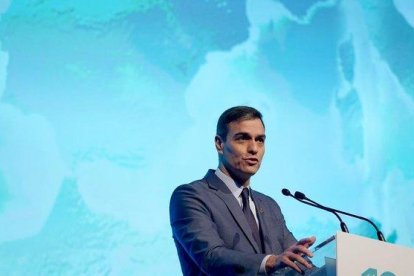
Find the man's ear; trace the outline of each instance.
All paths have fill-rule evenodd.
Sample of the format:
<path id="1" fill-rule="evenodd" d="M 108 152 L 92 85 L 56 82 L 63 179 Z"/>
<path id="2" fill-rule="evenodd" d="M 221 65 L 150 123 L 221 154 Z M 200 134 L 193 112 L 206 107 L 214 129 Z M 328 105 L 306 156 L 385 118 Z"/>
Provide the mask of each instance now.
<path id="1" fill-rule="evenodd" d="M 217 135 L 215 137 L 215 145 L 216 149 L 219 154 L 223 154 L 223 141 L 221 137 Z"/>

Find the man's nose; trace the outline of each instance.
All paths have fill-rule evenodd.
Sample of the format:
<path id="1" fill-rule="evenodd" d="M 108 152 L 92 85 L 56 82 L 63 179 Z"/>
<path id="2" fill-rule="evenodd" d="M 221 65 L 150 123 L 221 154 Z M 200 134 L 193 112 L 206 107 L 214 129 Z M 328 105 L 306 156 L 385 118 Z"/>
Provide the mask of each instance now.
<path id="1" fill-rule="evenodd" d="M 248 152 L 252 154 L 256 154 L 258 151 L 258 145 L 256 141 L 250 141 L 248 145 Z"/>

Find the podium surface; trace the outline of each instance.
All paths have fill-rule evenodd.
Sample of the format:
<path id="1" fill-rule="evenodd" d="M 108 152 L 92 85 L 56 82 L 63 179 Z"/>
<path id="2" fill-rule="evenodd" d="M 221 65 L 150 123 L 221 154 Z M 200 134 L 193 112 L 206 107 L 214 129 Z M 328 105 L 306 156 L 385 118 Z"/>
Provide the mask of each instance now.
<path id="1" fill-rule="evenodd" d="M 342 232 L 338 232 L 336 236 L 336 241 L 337 245 L 336 252 L 337 261 L 336 268 L 338 276 L 350 276 L 354 275 L 369 276 L 414 276 L 414 270 L 413 266 L 414 262 L 414 250 L 409 248 L 359 236 Z"/>
<path id="2" fill-rule="evenodd" d="M 338 233 L 315 247 L 313 252 L 314 256 L 311 260 L 315 267 L 312 269 L 305 270 L 303 275 L 318 276 L 414 276 L 414 249 L 376 240 L 342 232 Z M 286 268 L 276 272 L 272 275 L 294 276 L 301 275 L 290 268 Z"/>

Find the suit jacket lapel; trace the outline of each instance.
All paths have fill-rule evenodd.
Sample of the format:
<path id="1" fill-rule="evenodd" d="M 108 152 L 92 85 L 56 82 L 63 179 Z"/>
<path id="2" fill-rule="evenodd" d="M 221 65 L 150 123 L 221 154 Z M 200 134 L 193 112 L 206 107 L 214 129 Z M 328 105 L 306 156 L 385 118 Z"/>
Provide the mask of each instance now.
<path id="1" fill-rule="evenodd" d="M 253 237 L 251 229 L 243 213 L 242 209 L 236 199 L 227 187 L 215 174 L 214 170 L 209 170 L 207 174 L 204 179 L 206 180 L 210 188 L 216 190 L 216 194 L 222 199 L 227 206 L 230 212 L 242 231 L 253 247 L 256 253 L 261 253 L 259 247 Z"/>

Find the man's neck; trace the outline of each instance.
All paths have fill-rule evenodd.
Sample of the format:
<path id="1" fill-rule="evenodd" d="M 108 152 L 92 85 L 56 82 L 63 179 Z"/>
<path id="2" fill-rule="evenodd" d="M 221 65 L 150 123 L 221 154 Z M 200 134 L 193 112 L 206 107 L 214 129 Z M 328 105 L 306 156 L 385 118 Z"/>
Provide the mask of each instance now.
<path id="1" fill-rule="evenodd" d="M 224 174 L 230 177 L 235 181 L 237 185 L 247 187 L 250 185 L 250 177 L 246 178 L 239 177 L 234 173 L 233 173 L 229 170 L 222 164 L 220 163 L 218 167 Z"/>

